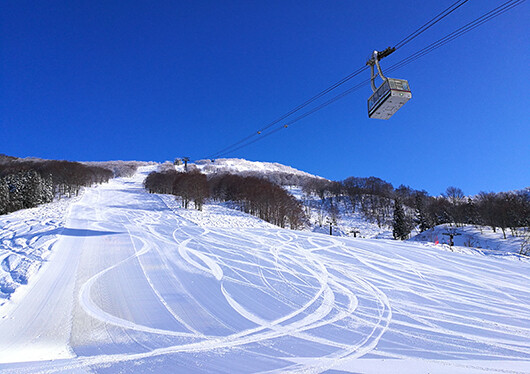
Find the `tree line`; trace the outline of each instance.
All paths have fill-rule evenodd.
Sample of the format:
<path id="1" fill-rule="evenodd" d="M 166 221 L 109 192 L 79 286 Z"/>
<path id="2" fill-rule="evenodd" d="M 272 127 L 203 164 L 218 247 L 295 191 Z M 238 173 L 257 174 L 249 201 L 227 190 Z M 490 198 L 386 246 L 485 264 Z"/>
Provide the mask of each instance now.
<path id="1" fill-rule="evenodd" d="M 189 208 L 192 201 L 195 208 L 201 210 L 206 199 L 222 202 L 233 202 L 240 210 L 258 217 L 268 222 L 281 227 L 289 227 L 295 229 L 302 227 L 306 221 L 306 218 L 301 205 L 295 198 L 280 186 L 261 178 L 253 176 L 244 176 L 232 174 L 212 174 L 208 176 L 196 170 L 191 170 L 187 172 L 178 172 L 173 169 L 168 169 L 158 172 L 153 172 L 149 174 L 144 182 L 145 188 L 151 193 L 173 194 L 180 199 L 184 208 Z"/>
<path id="2" fill-rule="evenodd" d="M 520 191 L 495 193 L 491 192 L 482 192 L 474 196 L 465 196 L 462 190 L 456 187 L 448 187 L 444 193 L 437 197 L 431 196 L 424 190 L 416 190 L 404 185 L 394 188 L 390 183 L 375 177 L 363 178 L 351 177 L 339 182 L 319 179 L 313 179 L 303 185 L 303 191 L 307 194 L 318 196 L 321 204 L 329 209 L 335 205 L 327 202 L 334 199 L 337 203 L 343 201 L 352 212 L 359 210 L 366 219 L 381 226 L 391 226 L 394 230 L 394 237 L 404 240 L 415 226 L 422 232 L 440 224 L 453 224 L 458 227 L 467 224 L 489 226 L 495 231 L 500 228 L 505 238 L 507 230 L 511 231 L 512 235 L 516 235 L 518 228 L 530 226 L 530 189 Z"/>
<path id="3" fill-rule="evenodd" d="M 85 165 L 79 162 L 33 159 L 20 159 L 0 154 L 0 214 L 6 214 L 17 210 L 34 207 L 40 204 L 51 202 L 54 198 L 69 197 L 77 195 L 82 187 L 86 187 L 106 182 L 114 176 L 113 171 L 103 167 Z"/>

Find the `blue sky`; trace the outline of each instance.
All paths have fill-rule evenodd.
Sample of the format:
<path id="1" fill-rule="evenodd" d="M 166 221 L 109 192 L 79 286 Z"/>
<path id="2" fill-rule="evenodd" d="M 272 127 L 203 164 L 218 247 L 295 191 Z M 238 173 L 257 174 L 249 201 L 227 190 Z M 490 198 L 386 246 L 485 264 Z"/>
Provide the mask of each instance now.
<path id="1" fill-rule="evenodd" d="M 261 128 L 335 82 L 363 66 L 371 51 L 393 45 L 454 2 L 450 1 L 288 1 L 41 1 L 8 0 L 0 3 L 0 154 L 74 160 L 170 160 L 178 156 L 203 159 Z M 437 195 L 453 184 L 468 194 L 524 188 L 530 185 L 530 77 L 528 62 L 530 55 L 528 25 L 530 5 L 526 2 L 458 39 L 389 75 L 409 80 L 414 97 L 389 121 L 367 119 L 366 101 L 371 92 L 368 85 L 278 133 L 227 156 L 281 163 L 337 181 L 352 176 L 377 176 L 397 186 L 403 184 Z M 384 69 L 495 7 L 504 1 L 472 0 L 381 63 Z M 344 85 L 344 90 L 369 77 L 367 72 Z"/>

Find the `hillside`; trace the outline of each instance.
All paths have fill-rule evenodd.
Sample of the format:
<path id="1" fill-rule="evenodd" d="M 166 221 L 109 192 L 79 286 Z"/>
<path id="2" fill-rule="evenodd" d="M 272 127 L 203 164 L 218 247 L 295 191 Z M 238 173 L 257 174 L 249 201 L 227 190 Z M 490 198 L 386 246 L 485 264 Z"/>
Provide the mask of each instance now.
<path id="1" fill-rule="evenodd" d="M 13 234 L 3 236 L 3 252 L 31 257 L 31 251 L 49 246 L 50 252 L 38 273 L 17 289 L 9 301 L 0 307 L 0 371 L 8 373 L 66 372 L 208 372 L 215 373 L 272 372 L 322 372 L 327 371 L 375 373 L 388 372 L 529 372 L 530 306 L 530 262 L 519 258 L 482 256 L 440 250 L 418 243 L 341 237 L 281 229 L 221 205 L 207 205 L 203 212 L 180 209 L 170 195 L 148 194 L 141 183 L 153 166 L 146 166 L 131 178 L 118 178 L 100 186 L 87 188 L 78 200 L 71 200 L 64 218 L 48 229 L 33 225 L 31 216 L 19 213 L 5 216 Z M 17 248 L 6 247 L 6 243 L 21 243 L 25 245 Z"/>
<path id="2" fill-rule="evenodd" d="M 307 230 L 323 233 L 329 233 L 329 222 L 331 218 L 329 212 L 329 201 L 322 203 L 316 195 L 308 195 L 303 192 L 303 186 L 313 180 L 320 180 L 327 181 L 325 178 L 301 171 L 291 167 L 277 163 L 249 161 L 244 159 L 232 159 L 201 160 L 189 164 L 189 169 L 197 169 L 207 175 L 227 173 L 249 176 L 256 176 L 267 179 L 277 184 L 283 185 L 286 190 L 300 201 L 305 207 L 308 220 Z M 335 222 L 332 228 L 333 236 L 353 236 L 354 231 L 356 236 L 367 238 L 382 237 L 387 238 L 391 237 L 391 228 L 387 225 L 380 227 L 376 224 L 367 220 L 359 211 L 353 212 L 347 202 L 339 203 L 337 213 L 333 218 Z M 178 165 L 175 170 L 184 171 L 184 165 Z"/>
<path id="3" fill-rule="evenodd" d="M 276 173 L 279 174 L 287 174 L 304 177 L 313 178 L 322 178 L 279 163 L 263 162 L 251 161 L 243 159 L 229 158 L 210 160 L 200 160 L 195 162 L 194 165 L 200 170 L 205 173 L 209 173 L 213 172 L 222 173 L 224 172 L 236 174 L 257 174 L 264 175 Z"/>
<path id="4" fill-rule="evenodd" d="M 530 254 L 530 233 L 528 229 L 522 228 L 517 231 L 516 235 L 508 235 L 506 240 L 501 231 L 497 229 L 495 233 L 490 227 L 467 225 L 469 226 L 457 227 L 446 224 L 440 225 L 411 237 L 410 241 L 429 243 L 433 245 L 439 245 L 449 250 L 465 251 L 475 253 L 500 256 L 507 255 L 526 255 Z M 450 239 L 449 234 L 453 234 L 454 249 L 449 247 Z"/>
<path id="5" fill-rule="evenodd" d="M 217 159 L 215 160 L 202 160 L 189 164 L 189 170 L 196 169 L 209 175 L 226 173 L 257 176 L 281 185 L 298 200 L 303 204 L 308 220 L 305 230 L 327 234 L 331 231 L 334 236 L 350 236 L 364 238 L 373 238 L 392 239 L 392 222 L 393 200 L 397 197 L 407 196 L 409 205 L 415 205 L 414 192 L 403 186 L 396 188 L 384 181 L 372 177 L 375 188 L 371 187 L 352 196 L 345 187 L 347 181 L 335 182 L 278 163 L 256 162 L 240 159 Z M 509 234 L 504 238 L 499 227 L 494 233 L 490 227 L 479 224 L 460 224 L 455 239 L 455 246 L 471 248 L 492 254 L 520 254 L 530 253 L 530 247 L 527 243 L 529 232 L 520 228 L 517 235 Z M 447 233 L 450 227 L 456 226 L 443 222 L 439 224 L 433 223 L 427 231 L 420 233 L 417 221 L 411 228 L 410 240 L 434 244 L 437 239 L 440 244 L 449 244 Z M 375 200 L 375 206 L 371 206 L 373 197 L 370 192 L 379 188 L 384 191 L 375 198 L 382 197 L 383 201 Z M 407 205 L 406 210 L 410 220 L 415 220 L 417 212 L 413 207 Z M 530 196 L 530 188 L 517 191 L 511 191 L 507 193 L 522 196 Z M 451 205 L 433 213 L 443 215 L 451 212 Z M 386 216 L 380 220 L 377 216 L 378 209 Z M 176 166 L 177 171 L 184 171 L 184 165 Z M 323 182 L 321 186 L 311 187 L 316 182 Z M 366 204 L 363 200 L 368 201 L 368 208 L 362 209 Z M 506 206 L 504 210 L 510 210 L 511 206 Z M 461 196 L 459 200 L 465 200 L 465 196 Z M 445 202 L 435 200 L 435 204 Z"/>

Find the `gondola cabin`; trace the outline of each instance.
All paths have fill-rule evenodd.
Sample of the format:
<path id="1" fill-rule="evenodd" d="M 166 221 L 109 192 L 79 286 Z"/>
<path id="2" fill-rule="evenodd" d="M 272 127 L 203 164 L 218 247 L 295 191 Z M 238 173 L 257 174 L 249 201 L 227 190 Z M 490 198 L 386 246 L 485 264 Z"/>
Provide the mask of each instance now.
<path id="1" fill-rule="evenodd" d="M 386 78 L 383 82 L 368 99 L 368 112 L 369 118 L 383 119 L 387 120 L 401 108 L 412 97 L 409 85 L 407 80 L 391 78 Z"/>

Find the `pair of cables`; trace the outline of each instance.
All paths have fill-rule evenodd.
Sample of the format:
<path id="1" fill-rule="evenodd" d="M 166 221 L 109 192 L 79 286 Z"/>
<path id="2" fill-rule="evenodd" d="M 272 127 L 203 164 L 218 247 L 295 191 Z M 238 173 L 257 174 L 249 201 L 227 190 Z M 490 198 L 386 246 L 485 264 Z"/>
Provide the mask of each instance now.
<path id="1" fill-rule="evenodd" d="M 207 157 L 211 159 L 222 157 L 241 149 L 266 138 L 296 123 L 314 113 L 371 83 L 369 78 L 335 96 L 328 100 L 296 117 L 285 122 L 282 122 L 293 115 L 330 92 L 336 89 L 368 69 L 368 66 L 363 66 L 353 72 L 347 76 L 323 90 L 304 102 L 260 129 L 211 155 Z M 386 69 L 387 72 L 392 72 L 401 68 L 452 41 L 521 4 L 527 0 L 508 0 L 502 4 L 463 26 L 403 59 Z M 445 9 L 423 25 L 397 43 L 393 48 L 396 50 L 411 42 L 414 39 L 469 1 L 470 0 L 458 0 Z"/>

